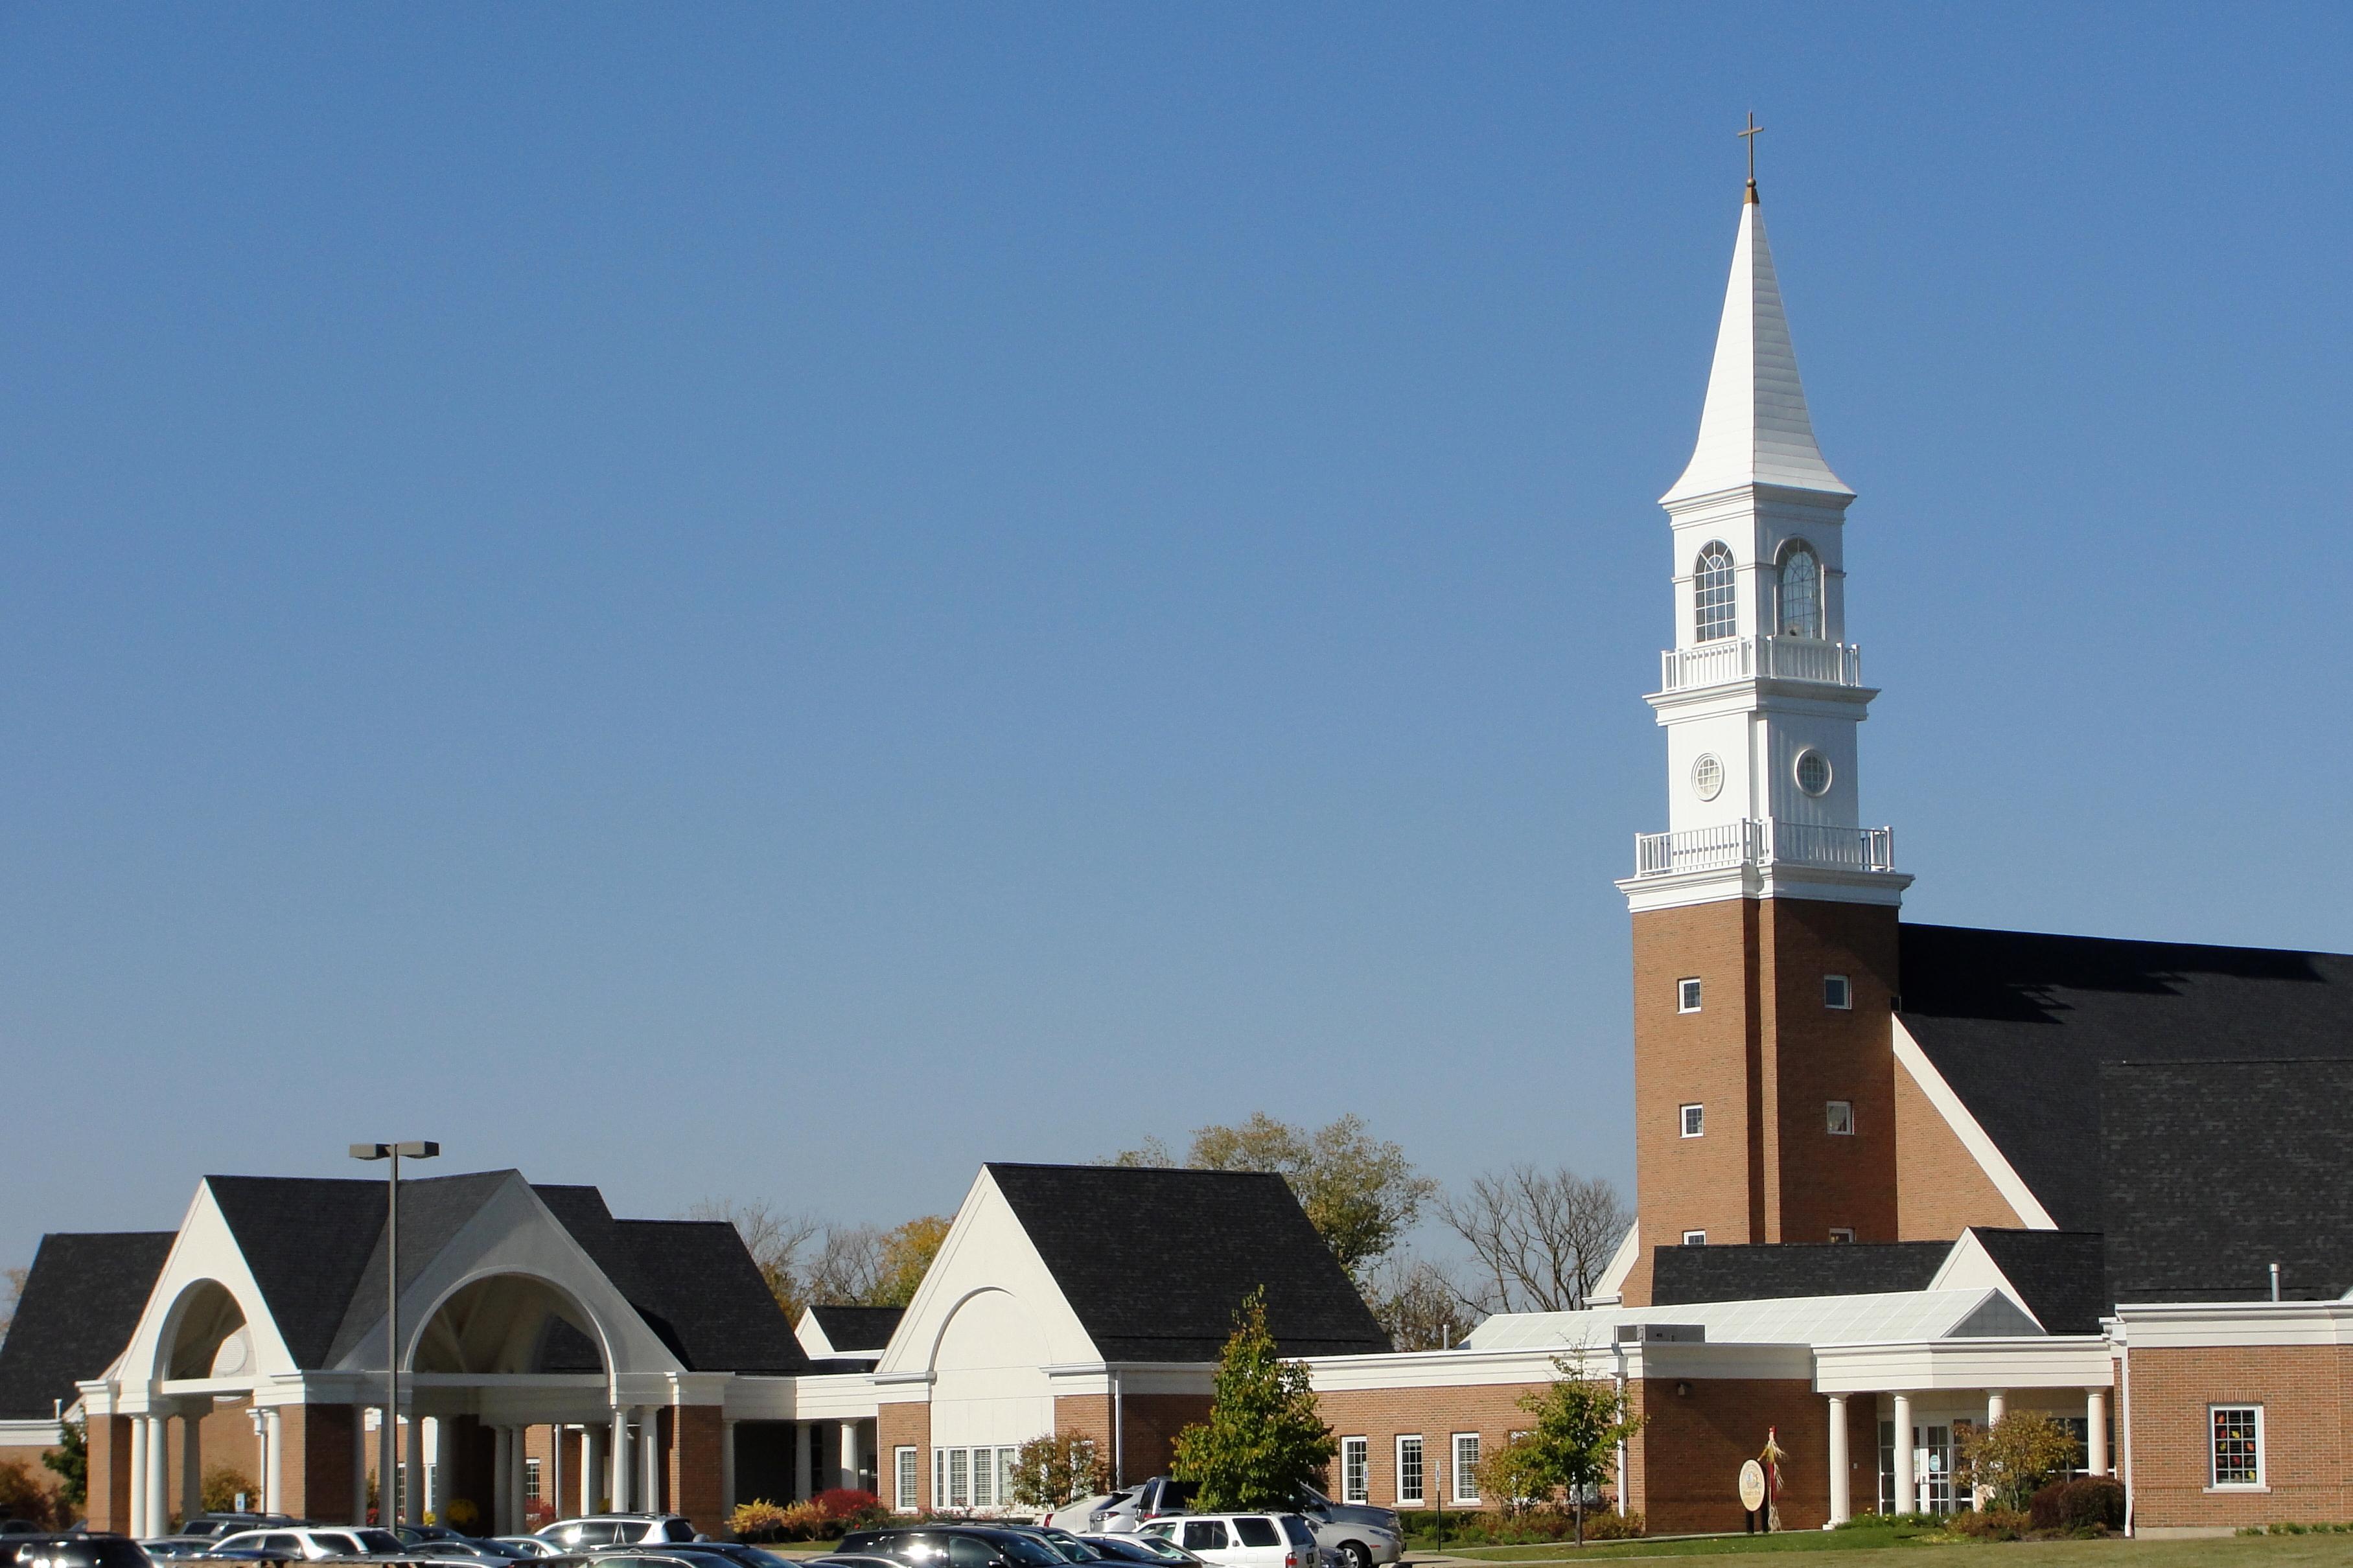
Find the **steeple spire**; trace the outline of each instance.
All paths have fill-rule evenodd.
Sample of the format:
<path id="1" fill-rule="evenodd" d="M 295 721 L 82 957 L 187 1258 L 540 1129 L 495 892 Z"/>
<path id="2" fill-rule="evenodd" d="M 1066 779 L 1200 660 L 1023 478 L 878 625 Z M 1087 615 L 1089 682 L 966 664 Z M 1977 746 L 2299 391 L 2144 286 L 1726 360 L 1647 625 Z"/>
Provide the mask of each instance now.
<path id="1" fill-rule="evenodd" d="M 1752 175 L 1744 205 L 1698 439 L 1687 469 L 1661 500 L 1663 505 L 1757 483 L 1851 498 L 1853 493 L 1827 466 L 1814 437 Z"/>

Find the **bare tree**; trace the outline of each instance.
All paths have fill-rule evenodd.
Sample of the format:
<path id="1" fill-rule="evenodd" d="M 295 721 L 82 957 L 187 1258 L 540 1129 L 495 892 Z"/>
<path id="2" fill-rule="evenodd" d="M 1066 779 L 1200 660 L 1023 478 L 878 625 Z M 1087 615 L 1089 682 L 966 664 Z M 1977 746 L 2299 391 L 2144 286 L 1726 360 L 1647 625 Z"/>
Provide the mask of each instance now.
<path id="1" fill-rule="evenodd" d="M 1625 1235 L 1633 1216 L 1613 1184 L 1604 1178 L 1582 1178 L 1565 1168 L 1546 1171 L 1525 1164 L 1475 1178 L 1466 1193 L 1440 1199 L 1439 1214 L 1470 1247 L 1478 1265 L 1479 1281 L 1468 1296 L 1472 1304 L 1489 1311 L 1567 1310 L 1580 1308 Z"/>
<path id="2" fill-rule="evenodd" d="M 1476 1311 L 1466 1303 L 1466 1292 L 1438 1265 L 1426 1259 L 1406 1259 L 1393 1254 L 1366 1274 L 1360 1283 L 1361 1291 L 1398 1352 L 1437 1350 L 1458 1343 L 1477 1324 Z"/>
<path id="3" fill-rule="evenodd" d="M 691 1207 L 685 1218 L 724 1221 L 734 1226 L 769 1289 L 787 1315 L 796 1319 L 810 1300 L 806 1287 L 804 1253 L 811 1242 L 831 1228 L 809 1215 L 785 1214 L 764 1200 L 744 1201 L 707 1199 Z"/>
<path id="4" fill-rule="evenodd" d="M 11 1267 L 0 1271 L 0 1289 L 5 1289 L 5 1304 L 0 1304 L 0 1342 L 5 1342 L 7 1331 L 13 1321 L 29 1271 L 26 1267 Z"/>

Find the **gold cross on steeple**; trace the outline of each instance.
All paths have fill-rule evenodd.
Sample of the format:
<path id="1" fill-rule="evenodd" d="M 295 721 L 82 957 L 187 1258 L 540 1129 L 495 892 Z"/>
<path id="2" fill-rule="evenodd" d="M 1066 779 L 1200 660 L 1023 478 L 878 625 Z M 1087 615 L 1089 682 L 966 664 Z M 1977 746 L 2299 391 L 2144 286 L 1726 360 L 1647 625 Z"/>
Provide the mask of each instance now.
<path id="1" fill-rule="evenodd" d="M 1756 194 L 1756 143 L 1754 139 L 1764 128 L 1756 123 L 1753 111 L 1748 112 L 1746 128 L 1736 133 L 1746 142 L 1747 163 L 1747 187 L 1750 200 L 1754 200 Z"/>

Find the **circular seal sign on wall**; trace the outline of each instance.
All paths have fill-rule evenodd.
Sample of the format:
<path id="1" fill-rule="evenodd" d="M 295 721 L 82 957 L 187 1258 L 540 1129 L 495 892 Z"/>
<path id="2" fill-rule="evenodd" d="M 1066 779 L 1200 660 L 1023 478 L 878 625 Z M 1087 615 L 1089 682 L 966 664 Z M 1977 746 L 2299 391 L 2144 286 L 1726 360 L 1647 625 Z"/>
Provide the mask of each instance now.
<path id="1" fill-rule="evenodd" d="M 1762 1466 L 1756 1460 L 1752 1459 L 1745 1462 L 1740 1472 L 1738 1484 L 1739 1497 L 1744 1509 L 1752 1512 L 1763 1508 L 1766 1498 L 1766 1479 Z"/>

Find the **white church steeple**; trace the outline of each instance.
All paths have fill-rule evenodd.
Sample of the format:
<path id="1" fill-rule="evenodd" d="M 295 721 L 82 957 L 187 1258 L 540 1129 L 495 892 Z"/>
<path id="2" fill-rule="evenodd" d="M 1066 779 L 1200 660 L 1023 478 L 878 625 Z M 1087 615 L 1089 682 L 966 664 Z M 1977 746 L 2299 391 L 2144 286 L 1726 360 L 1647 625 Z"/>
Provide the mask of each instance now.
<path id="1" fill-rule="evenodd" d="M 1753 177 L 1743 205 L 1697 443 L 1683 474 L 1662 499 L 1673 534 L 1674 647 L 1663 654 L 1661 688 L 1648 698 L 1669 741 L 1668 830 L 1638 837 L 1636 875 L 1620 883 L 1636 910 L 1740 897 L 1793 897 L 1894 904 L 1911 879 L 1894 870 L 1891 830 L 1861 826 L 1855 733 L 1875 692 L 1862 684 L 1860 648 L 1844 640 L 1843 518 L 1855 494 L 1826 464 L 1813 433 Z"/>

